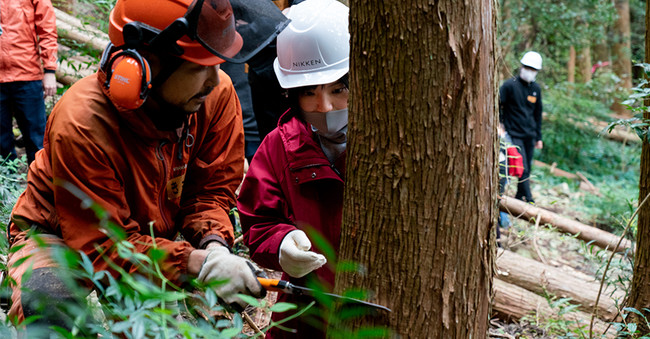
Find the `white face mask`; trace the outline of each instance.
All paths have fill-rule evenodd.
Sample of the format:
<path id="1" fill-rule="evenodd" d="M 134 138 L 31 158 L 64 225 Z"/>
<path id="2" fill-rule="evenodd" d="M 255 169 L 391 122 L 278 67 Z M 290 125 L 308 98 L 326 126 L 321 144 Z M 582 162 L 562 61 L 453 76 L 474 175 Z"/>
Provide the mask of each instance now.
<path id="1" fill-rule="evenodd" d="M 330 111 L 326 113 L 314 112 L 302 112 L 302 115 L 305 121 L 312 125 L 321 135 L 325 136 L 335 134 L 348 125 L 348 109 L 346 108 L 341 110 Z"/>
<path id="2" fill-rule="evenodd" d="M 535 81 L 536 76 L 538 72 L 524 67 L 522 67 L 520 71 L 520 75 L 521 79 L 529 83 L 531 83 Z"/>

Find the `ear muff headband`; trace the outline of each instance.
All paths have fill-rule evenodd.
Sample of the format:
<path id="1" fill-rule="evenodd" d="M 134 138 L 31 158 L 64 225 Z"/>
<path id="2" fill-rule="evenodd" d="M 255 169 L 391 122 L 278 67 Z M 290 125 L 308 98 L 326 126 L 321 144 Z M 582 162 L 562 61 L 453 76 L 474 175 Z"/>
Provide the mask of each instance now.
<path id="1" fill-rule="evenodd" d="M 131 110 L 139 108 L 145 101 L 151 88 L 151 71 L 147 61 L 135 49 L 128 49 L 120 50 L 109 44 L 102 57 L 101 68 L 105 73 L 106 77 L 103 85 L 106 93 L 114 104 L 118 107 Z M 116 55 L 110 55 L 117 51 Z"/>

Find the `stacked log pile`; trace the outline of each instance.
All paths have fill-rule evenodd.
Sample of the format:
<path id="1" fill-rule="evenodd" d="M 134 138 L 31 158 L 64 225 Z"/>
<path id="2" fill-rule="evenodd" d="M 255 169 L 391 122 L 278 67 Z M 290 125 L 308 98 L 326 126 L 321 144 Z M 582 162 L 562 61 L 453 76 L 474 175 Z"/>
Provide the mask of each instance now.
<path id="1" fill-rule="evenodd" d="M 102 51 L 110 41 L 107 34 L 91 26 L 85 24 L 75 17 L 71 16 L 60 10 L 55 8 L 55 13 L 57 21 L 57 32 L 60 39 L 66 39 L 74 41 L 79 44 L 96 51 Z M 97 69 L 96 59 L 85 56 L 72 55 L 68 57 L 60 57 L 58 68 L 56 72 L 57 81 L 65 85 L 70 85 L 76 81 L 86 76 L 94 73 Z M 69 55 L 70 48 L 63 45 L 59 44 L 59 55 Z"/>
<path id="2" fill-rule="evenodd" d="M 527 258 L 510 251 L 500 249 L 497 254 L 496 263 L 497 268 L 494 283 L 493 311 L 517 319 L 534 314 L 540 318 L 558 317 L 558 309 L 551 308 L 547 297 L 556 298 L 568 298 L 570 304 L 578 305 L 576 311 L 562 315 L 563 321 L 570 321 L 575 328 L 579 328 L 587 337 L 592 315 L 595 319 L 593 327 L 594 335 L 604 334 L 607 338 L 616 336 L 614 329 L 607 323 L 616 320 L 619 316 L 618 306 L 624 302 L 625 292 L 604 285 L 599 298 L 600 282 L 593 277 L 571 270 L 566 270 L 542 263 L 536 260 Z M 626 250 L 633 250 L 633 245 L 629 240 L 620 238 L 608 232 L 581 223 L 536 206 L 508 197 L 500 197 L 500 209 L 529 222 L 544 225 L 551 225 L 559 231 L 573 235 L 577 238 L 608 250 L 619 252 Z"/>

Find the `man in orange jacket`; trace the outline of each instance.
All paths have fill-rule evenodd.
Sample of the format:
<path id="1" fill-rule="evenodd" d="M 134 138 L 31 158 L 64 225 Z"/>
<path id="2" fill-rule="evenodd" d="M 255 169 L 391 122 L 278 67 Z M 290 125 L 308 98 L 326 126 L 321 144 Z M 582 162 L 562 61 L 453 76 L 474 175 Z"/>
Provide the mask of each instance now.
<path id="1" fill-rule="evenodd" d="M 69 325 L 64 312 L 58 312 L 56 306 L 72 298 L 60 282 L 55 263 L 49 257 L 48 247 L 60 245 L 83 252 L 90 258 L 96 271 L 106 270 L 114 276 L 120 275 L 110 264 L 114 263 L 130 274 L 142 274 L 142 267 L 120 256 L 110 233 L 92 210 L 79 208 L 82 201 L 93 201 L 105 211 L 109 221 L 122 230 L 133 251 L 146 255 L 154 246 L 165 253 L 160 269 L 171 284 L 181 287 L 193 278 L 203 281 L 227 281 L 214 290 L 225 302 L 243 304 L 236 294 L 240 292 L 262 298 L 264 291 L 256 278 L 255 267 L 248 261 L 229 252 L 235 236 L 227 214 L 235 202 L 235 191 L 243 177 L 244 141 L 241 108 L 231 81 L 218 67 L 223 61 L 243 62 L 260 48 L 247 45 L 247 41 L 269 41 L 276 35 L 277 21 L 287 20 L 273 4 L 264 0 L 243 2 L 251 6 L 269 6 L 260 13 L 277 14 L 273 19 L 260 15 L 254 23 L 259 30 L 247 29 L 245 22 L 235 27 L 234 13 L 241 13 L 234 0 L 118 0 L 110 15 L 109 35 L 111 43 L 104 52 L 99 72 L 75 83 L 58 102 L 48 121 L 44 145 L 29 170 L 28 188 L 19 198 L 13 210 L 8 232 L 10 244 L 9 275 L 14 281 L 10 317 L 19 322 L 33 313 L 44 316 L 40 326 Z M 33 238 L 35 232 L 49 246 L 42 249 Z M 261 32 L 270 36 L 264 39 L 247 36 Z M 33 273 L 23 281 L 23 274 L 31 265 Z M 175 241 L 180 232 L 185 241 Z"/>
<path id="2" fill-rule="evenodd" d="M 0 157 L 14 159 L 17 155 L 14 145 L 13 122 L 14 113 L 23 137 L 28 162 L 32 162 L 37 151 L 43 147 L 43 138 L 46 121 L 44 97 L 56 94 L 56 85 L 55 72 L 57 65 L 57 35 L 55 14 L 50 0 L 28 0 L 24 1 L 0 0 L 0 25 L 2 29 L 0 36 Z"/>

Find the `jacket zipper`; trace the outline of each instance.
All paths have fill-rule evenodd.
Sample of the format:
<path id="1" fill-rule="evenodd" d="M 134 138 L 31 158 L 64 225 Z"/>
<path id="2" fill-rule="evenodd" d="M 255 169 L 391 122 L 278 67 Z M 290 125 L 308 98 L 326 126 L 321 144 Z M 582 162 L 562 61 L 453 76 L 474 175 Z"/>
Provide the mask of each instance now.
<path id="1" fill-rule="evenodd" d="M 156 150 L 156 155 L 158 159 L 162 162 L 163 166 L 162 184 L 161 186 L 162 188 L 159 195 L 158 206 L 159 204 L 160 213 L 164 223 L 167 229 L 171 228 L 171 224 L 167 218 L 164 212 L 164 197 L 166 190 L 166 184 L 167 164 L 162 148 L 168 143 L 164 139 L 158 146 Z"/>
<path id="2" fill-rule="evenodd" d="M 342 179 L 343 179 L 342 175 L 338 169 L 336 168 L 334 164 L 330 164 L 330 166 L 337 175 Z"/>

